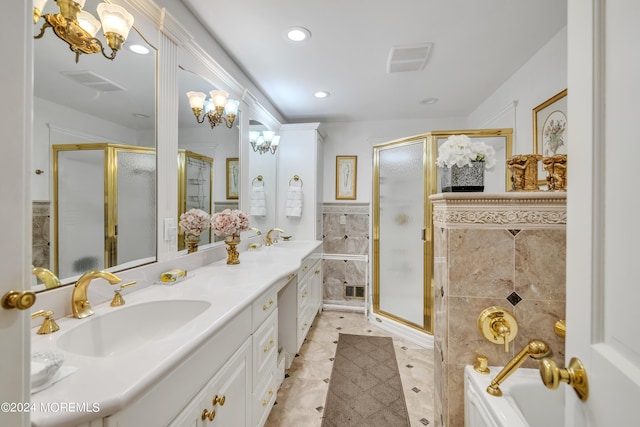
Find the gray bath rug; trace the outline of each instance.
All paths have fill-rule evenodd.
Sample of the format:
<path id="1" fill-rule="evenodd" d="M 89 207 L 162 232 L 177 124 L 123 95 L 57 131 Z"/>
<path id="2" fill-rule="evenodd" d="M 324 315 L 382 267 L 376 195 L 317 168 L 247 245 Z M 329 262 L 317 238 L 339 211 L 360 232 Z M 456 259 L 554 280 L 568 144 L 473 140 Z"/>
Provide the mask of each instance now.
<path id="1" fill-rule="evenodd" d="M 392 339 L 387 337 L 340 334 L 325 404 L 322 427 L 409 427 L 410 424 Z"/>

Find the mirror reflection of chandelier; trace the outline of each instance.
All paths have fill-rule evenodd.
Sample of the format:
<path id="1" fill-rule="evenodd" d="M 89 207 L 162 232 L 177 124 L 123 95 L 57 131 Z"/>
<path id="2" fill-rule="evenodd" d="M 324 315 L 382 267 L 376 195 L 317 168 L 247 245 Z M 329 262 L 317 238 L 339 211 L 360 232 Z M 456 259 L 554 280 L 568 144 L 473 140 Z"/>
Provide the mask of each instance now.
<path id="1" fill-rule="evenodd" d="M 265 131 L 261 132 L 255 131 L 249 131 L 249 137 L 250 143 L 254 151 L 263 154 L 271 151 L 271 154 L 275 154 L 279 144 L 280 136 L 275 134 L 275 132 L 271 131 Z"/>
<path id="2" fill-rule="evenodd" d="M 203 123 L 206 116 L 212 129 L 216 126 L 224 122 L 227 128 L 232 128 L 234 122 L 239 108 L 239 100 L 228 99 L 229 93 L 222 90 L 213 90 L 209 92 L 211 99 L 207 102 L 205 93 L 191 91 L 186 93 L 189 99 L 190 106 L 195 116 L 198 123 Z M 204 109 L 204 115 L 200 116 Z"/>
<path id="3" fill-rule="evenodd" d="M 48 0 L 33 0 L 33 13 L 34 25 L 42 17 L 45 21 L 38 35 L 33 37 L 36 39 L 42 38 L 46 29 L 51 27 L 57 36 L 68 44 L 70 48 L 76 55 L 76 63 L 78 62 L 80 54 L 102 53 L 105 58 L 113 60 L 125 41 L 133 24 L 134 18 L 121 6 L 104 2 L 96 6 L 100 21 L 88 12 L 82 10 L 86 0 L 55 0 L 60 12 L 56 14 L 41 14 Z M 94 36 L 102 27 L 104 35 L 112 53 L 108 56 L 101 41 Z"/>

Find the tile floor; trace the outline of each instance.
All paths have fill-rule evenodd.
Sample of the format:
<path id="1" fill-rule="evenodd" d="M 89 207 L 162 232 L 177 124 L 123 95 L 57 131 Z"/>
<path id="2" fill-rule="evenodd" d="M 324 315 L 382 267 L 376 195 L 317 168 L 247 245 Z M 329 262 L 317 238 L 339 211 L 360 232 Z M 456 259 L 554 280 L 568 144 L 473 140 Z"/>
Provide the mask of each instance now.
<path id="1" fill-rule="evenodd" d="M 317 427 L 321 425 L 323 409 L 339 333 L 343 333 L 382 336 L 392 336 L 411 424 L 411 427 L 420 427 L 433 424 L 433 405 L 434 397 L 433 374 L 433 350 L 420 347 L 395 336 L 377 327 L 366 319 L 363 313 L 325 311 L 317 316 L 303 345 L 294 360 L 278 393 L 276 402 L 264 427 Z"/>

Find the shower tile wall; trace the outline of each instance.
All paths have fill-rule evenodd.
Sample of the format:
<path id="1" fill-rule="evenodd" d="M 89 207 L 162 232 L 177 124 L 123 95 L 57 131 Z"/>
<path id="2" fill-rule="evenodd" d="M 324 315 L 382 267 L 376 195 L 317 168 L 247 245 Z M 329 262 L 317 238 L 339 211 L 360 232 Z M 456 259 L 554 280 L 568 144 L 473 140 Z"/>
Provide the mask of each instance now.
<path id="1" fill-rule="evenodd" d="M 51 203 L 48 201 L 33 201 L 32 206 L 32 263 L 34 267 L 41 267 L 51 269 L 50 262 L 50 217 Z"/>
<path id="2" fill-rule="evenodd" d="M 364 286 L 368 289 L 368 279 L 367 275 L 368 267 L 369 239 L 369 204 L 349 204 L 344 203 L 340 204 L 325 204 L 323 208 L 323 247 L 324 255 L 323 266 L 324 304 L 364 307 L 364 299 L 345 297 L 344 292 L 344 286 Z"/>
<path id="3" fill-rule="evenodd" d="M 488 356 L 490 366 L 503 366 L 517 354 L 529 340 L 536 338 L 546 341 L 553 350 L 555 362 L 564 366 L 564 341 L 554 333 L 554 322 L 565 318 L 565 299 L 566 193 L 511 193 L 489 195 L 450 193 L 433 196 L 434 208 L 434 338 L 435 426 L 460 427 L 464 425 L 464 389 L 463 375 L 464 365 L 473 365 L 477 354 Z M 504 347 L 485 340 L 478 331 L 477 318 L 484 308 L 498 305 L 511 311 L 517 319 L 519 330 L 507 353 Z M 529 360 L 522 366 L 537 368 L 536 362 Z M 493 368 L 490 376 L 494 376 L 499 372 Z"/>

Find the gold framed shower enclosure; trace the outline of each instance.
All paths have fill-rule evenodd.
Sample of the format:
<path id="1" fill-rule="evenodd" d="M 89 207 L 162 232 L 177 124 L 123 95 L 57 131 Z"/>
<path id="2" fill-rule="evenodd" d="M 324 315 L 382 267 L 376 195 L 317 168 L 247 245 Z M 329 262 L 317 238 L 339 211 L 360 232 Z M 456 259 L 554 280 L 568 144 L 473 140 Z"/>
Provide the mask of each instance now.
<path id="1" fill-rule="evenodd" d="M 53 169 L 53 268 L 59 277 L 74 277 L 90 269 L 101 269 L 124 265 L 133 261 L 144 263 L 155 260 L 156 249 L 155 230 L 156 171 L 155 148 L 109 143 L 83 143 L 79 144 L 56 144 L 52 145 Z M 119 179 L 126 179 L 127 183 L 120 183 Z M 120 236 L 126 239 L 119 242 Z M 119 253 L 119 247 L 125 252 Z"/>
<path id="2" fill-rule="evenodd" d="M 399 323 L 429 334 L 433 333 L 434 312 L 433 277 L 434 273 L 433 250 L 433 209 L 428 197 L 441 191 L 439 186 L 436 161 L 439 146 L 451 135 L 464 134 L 472 138 L 490 139 L 497 149 L 497 171 L 494 177 L 494 187 L 485 191 L 502 192 L 509 188 L 510 176 L 505 161 L 512 156 L 512 128 L 470 130 L 436 131 L 379 144 L 373 147 L 373 257 L 372 267 L 373 287 L 373 313 Z"/>

